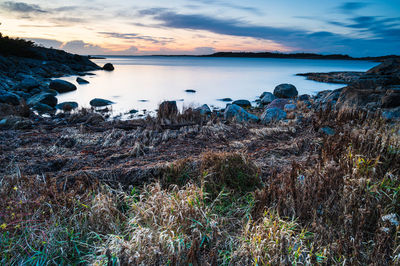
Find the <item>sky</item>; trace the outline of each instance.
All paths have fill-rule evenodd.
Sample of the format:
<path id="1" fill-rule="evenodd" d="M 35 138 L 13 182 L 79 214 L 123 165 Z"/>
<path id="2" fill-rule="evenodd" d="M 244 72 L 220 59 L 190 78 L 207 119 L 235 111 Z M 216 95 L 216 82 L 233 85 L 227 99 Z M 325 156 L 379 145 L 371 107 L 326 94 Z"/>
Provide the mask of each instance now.
<path id="1" fill-rule="evenodd" d="M 347 54 L 358 57 L 400 54 L 400 0 L 390 0 L 344 1 L 340 0 L 250 0 L 148 0 L 144 1 L 132 0 L 71 0 L 67 1 L 55 0 L 0 0 L 0 32 L 9 36 L 30 39 L 43 46 L 56 48 L 79 54 L 104 55 L 186 54 L 190 55 L 209 54 L 220 51 L 275 52 L 309 52 L 327 54 Z"/>

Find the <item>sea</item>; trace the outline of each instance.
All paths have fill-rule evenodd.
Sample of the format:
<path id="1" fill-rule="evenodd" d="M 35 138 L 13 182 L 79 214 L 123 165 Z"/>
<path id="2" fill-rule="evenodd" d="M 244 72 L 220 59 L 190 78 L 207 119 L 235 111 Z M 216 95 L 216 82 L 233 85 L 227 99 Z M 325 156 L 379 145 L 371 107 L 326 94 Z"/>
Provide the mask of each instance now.
<path id="1" fill-rule="evenodd" d="M 179 108 L 197 107 L 207 103 L 213 109 L 224 108 L 227 103 L 219 100 L 223 98 L 229 98 L 233 100 L 246 99 L 256 105 L 255 101 L 264 91 L 272 92 L 276 86 L 282 83 L 289 83 L 295 85 L 299 93 L 313 95 L 323 90 L 331 90 L 346 86 L 342 84 L 330 84 L 311 81 L 302 76 L 296 76 L 297 73 L 316 72 L 349 71 L 365 71 L 377 65 L 377 62 L 349 60 L 280 59 L 262 58 L 223 58 L 201 57 L 131 56 L 112 56 L 102 59 L 95 59 L 94 62 L 101 66 L 107 63 L 113 63 L 115 71 L 92 71 L 94 75 L 82 77 L 91 82 L 80 86 L 76 81 L 76 76 L 63 77 L 62 79 L 72 82 L 79 88 L 75 91 L 57 95 L 59 103 L 67 101 L 75 101 L 82 107 L 90 107 L 89 103 L 91 99 L 96 98 L 106 99 L 115 103 L 110 108 L 114 116 L 126 114 L 133 110 L 139 111 L 134 115 L 144 115 L 153 113 L 161 102 L 167 100 L 176 100 Z M 196 92 L 185 92 L 192 89 Z"/>

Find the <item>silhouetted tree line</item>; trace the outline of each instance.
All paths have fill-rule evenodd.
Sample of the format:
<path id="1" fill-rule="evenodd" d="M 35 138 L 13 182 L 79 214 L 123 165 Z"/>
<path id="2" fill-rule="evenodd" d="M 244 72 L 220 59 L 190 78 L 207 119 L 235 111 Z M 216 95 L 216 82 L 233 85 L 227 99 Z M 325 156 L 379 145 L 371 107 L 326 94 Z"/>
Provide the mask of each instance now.
<path id="1" fill-rule="evenodd" d="M 13 38 L 6 36 L 4 36 L 1 32 L 0 35 L 0 54 L 4 56 L 10 56 L 10 55 L 22 57 L 26 57 L 33 58 L 37 57 L 37 52 L 33 49 L 38 46 L 32 41 L 30 41 L 18 38 Z"/>

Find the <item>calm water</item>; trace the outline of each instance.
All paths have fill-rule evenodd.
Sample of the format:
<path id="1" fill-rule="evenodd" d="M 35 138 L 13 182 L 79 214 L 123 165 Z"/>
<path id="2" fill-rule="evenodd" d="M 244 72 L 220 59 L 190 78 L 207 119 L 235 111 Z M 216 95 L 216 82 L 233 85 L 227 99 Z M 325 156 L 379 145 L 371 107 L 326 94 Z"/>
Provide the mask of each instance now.
<path id="1" fill-rule="evenodd" d="M 115 68 L 114 72 L 95 71 L 95 76 L 84 76 L 91 84 L 79 85 L 75 82 L 76 77 L 67 77 L 63 79 L 73 82 L 79 90 L 57 96 L 59 102 L 70 101 L 77 101 L 81 107 L 89 107 L 89 101 L 94 98 L 103 98 L 115 102 L 112 108 L 115 113 L 125 113 L 132 109 L 143 110 L 153 110 L 157 108 L 158 104 L 164 100 L 177 100 L 180 107 L 185 106 L 197 106 L 205 103 L 217 107 L 224 107 L 226 103 L 216 100 L 221 98 L 246 99 L 253 101 L 264 91 L 272 92 L 276 85 L 283 83 L 290 83 L 296 86 L 300 94 L 314 94 L 319 91 L 329 89 L 334 89 L 344 86 L 339 84 L 329 84 L 310 81 L 294 74 L 308 72 L 353 71 L 364 71 L 378 64 L 373 62 L 359 61 L 325 60 L 276 59 L 260 58 L 206 58 L 184 57 L 110 57 L 105 60 L 94 60 L 97 64 L 102 65 L 108 62 L 114 64 Z M 188 88 L 198 91 L 195 93 L 185 93 Z"/>

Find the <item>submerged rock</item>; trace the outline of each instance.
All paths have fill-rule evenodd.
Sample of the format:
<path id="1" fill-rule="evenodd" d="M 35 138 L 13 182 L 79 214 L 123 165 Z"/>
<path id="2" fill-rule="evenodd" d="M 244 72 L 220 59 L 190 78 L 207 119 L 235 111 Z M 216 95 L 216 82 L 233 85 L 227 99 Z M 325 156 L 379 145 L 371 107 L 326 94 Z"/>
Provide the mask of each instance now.
<path id="1" fill-rule="evenodd" d="M 274 108 L 267 108 L 263 113 L 261 116 L 261 119 L 262 123 L 267 124 L 272 122 L 281 120 L 286 119 L 287 113 L 281 109 L 276 107 L 272 107 Z"/>
<path id="2" fill-rule="evenodd" d="M 196 90 L 190 89 L 186 90 L 185 91 L 185 92 L 190 93 L 196 93 Z"/>
<path id="3" fill-rule="evenodd" d="M 80 77 L 76 77 L 78 78 L 76 80 L 78 84 L 89 84 L 89 81 L 86 80 Z"/>
<path id="4" fill-rule="evenodd" d="M 250 101 L 241 99 L 242 100 L 236 100 L 232 102 L 232 104 L 236 104 L 237 105 L 244 108 L 251 107 L 251 103 Z"/>
<path id="5" fill-rule="evenodd" d="M 107 63 L 103 66 L 103 70 L 109 71 L 113 71 L 115 69 L 113 65 L 114 64 L 109 63 Z"/>
<path id="6" fill-rule="evenodd" d="M 104 99 L 99 98 L 95 98 L 90 101 L 90 105 L 94 107 L 102 107 L 114 104 L 114 102 Z"/>
<path id="7" fill-rule="evenodd" d="M 233 100 L 230 98 L 220 98 L 222 99 L 218 99 L 218 101 L 226 102 L 230 102 Z"/>
<path id="8" fill-rule="evenodd" d="M 57 79 L 51 81 L 49 87 L 59 93 L 63 93 L 72 91 L 77 90 L 77 87 L 73 84 L 67 81 Z"/>
<path id="9" fill-rule="evenodd" d="M 74 109 L 78 108 L 78 103 L 74 102 L 63 102 L 55 106 L 55 108 L 61 110 L 66 111 L 70 111 Z"/>
<path id="10" fill-rule="evenodd" d="M 228 104 L 226 110 L 225 108 L 224 117 L 227 120 L 234 119 L 239 122 L 258 122 L 259 120 L 260 119 L 256 116 L 247 112 L 245 109 L 235 104 Z"/>
<path id="11" fill-rule="evenodd" d="M 276 86 L 273 94 L 278 98 L 292 98 L 297 96 L 298 94 L 298 92 L 295 86 L 291 84 L 281 84 L 277 86 Z"/>

